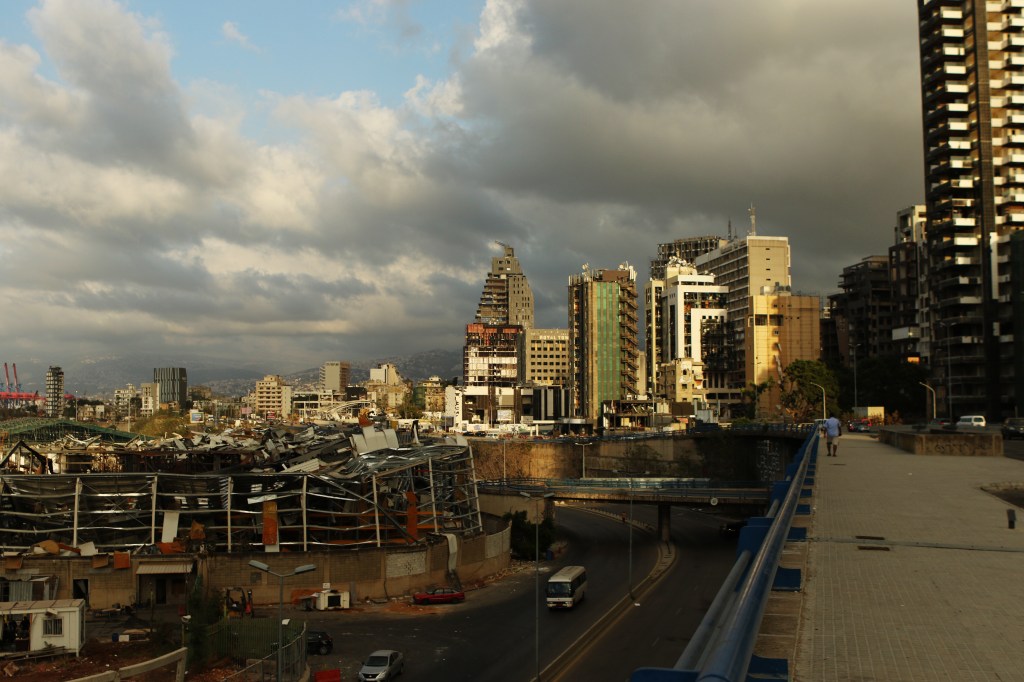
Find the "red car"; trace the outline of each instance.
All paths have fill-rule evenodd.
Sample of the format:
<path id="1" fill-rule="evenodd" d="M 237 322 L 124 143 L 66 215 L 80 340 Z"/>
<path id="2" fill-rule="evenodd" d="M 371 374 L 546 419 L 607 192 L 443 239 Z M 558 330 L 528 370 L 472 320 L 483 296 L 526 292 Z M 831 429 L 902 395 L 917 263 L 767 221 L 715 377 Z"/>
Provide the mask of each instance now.
<path id="1" fill-rule="evenodd" d="M 465 598 L 465 592 L 446 587 L 440 587 L 428 590 L 424 592 L 418 592 L 413 595 L 413 601 L 417 604 L 433 604 L 463 602 Z"/>

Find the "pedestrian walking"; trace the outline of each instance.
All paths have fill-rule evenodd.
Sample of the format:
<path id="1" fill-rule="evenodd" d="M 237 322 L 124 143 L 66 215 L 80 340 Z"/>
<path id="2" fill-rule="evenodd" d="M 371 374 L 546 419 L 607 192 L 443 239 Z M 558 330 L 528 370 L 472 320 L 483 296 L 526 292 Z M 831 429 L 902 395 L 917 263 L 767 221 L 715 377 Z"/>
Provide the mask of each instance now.
<path id="1" fill-rule="evenodd" d="M 838 445 L 842 430 L 841 422 L 836 417 L 834 413 L 825 421 L 826 448 L 828 456 L 837 456 Z"/>

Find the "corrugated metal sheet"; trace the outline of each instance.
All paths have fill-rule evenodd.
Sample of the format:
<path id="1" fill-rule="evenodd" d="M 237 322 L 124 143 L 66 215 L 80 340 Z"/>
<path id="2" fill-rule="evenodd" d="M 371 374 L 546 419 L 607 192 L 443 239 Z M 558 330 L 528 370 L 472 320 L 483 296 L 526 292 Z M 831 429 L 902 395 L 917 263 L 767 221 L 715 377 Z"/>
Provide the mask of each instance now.
<path id="1" fill-rule="evenodd" d="M 142 562 L 137 566 L 136 575 L 155 575 L 178 574 L 187 574 L 192 572 L 192 560 L 187 561 L 163 562 Z"/>

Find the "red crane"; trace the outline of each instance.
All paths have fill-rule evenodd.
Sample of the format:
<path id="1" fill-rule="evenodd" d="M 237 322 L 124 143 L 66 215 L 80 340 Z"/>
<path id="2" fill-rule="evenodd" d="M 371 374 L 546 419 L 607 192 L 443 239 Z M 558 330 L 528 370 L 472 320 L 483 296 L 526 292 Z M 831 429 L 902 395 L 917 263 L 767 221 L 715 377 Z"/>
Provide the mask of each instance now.
<path id="1" fill-rule="evenodd" d="M 5 379 L 5 392 L 9 393 L 11 392 L 10 375 L 8 369 L 8 365 L 5 361 L 4 365 Z"/>

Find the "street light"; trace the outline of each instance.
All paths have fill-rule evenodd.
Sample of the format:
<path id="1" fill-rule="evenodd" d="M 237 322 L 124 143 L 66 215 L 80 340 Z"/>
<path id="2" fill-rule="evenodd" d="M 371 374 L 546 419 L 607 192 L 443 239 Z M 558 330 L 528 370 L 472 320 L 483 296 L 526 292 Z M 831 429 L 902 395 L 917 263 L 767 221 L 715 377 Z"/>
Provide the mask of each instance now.
<path id="1" fill-rule="evenodd" d="M 536 680 L 540 682 L 540 661 L 539 628 L 539 607 L 540 587 L 539 564 L 539 532 L 540 518 L 535 518 L 536 521 L 535 526 L 535 656 Z M 526 492 L 519 492 L 522 496 L 538 502 L 542 502 L 546 499 L 554 497 L 554 493 L 547 493 L 537 496 L 532 495 Z"/>
<path id="2" fill-rule="evenodd" d="M 926 383 L 922 382 L 917 382 L 931 392 L 932 402 L 932 420 L 937 419 L 936 408 L 936 392 L 933 387 Z"/>
<path id="3" fill-rule="evenodd" d="M 827 418 L 826 411 L 826 392 L 825 388 L 821 385 L 814 382 L 808 382 L 812 385 L 820 389 L 822 393 L 822 418 L 823 420 Z"/>
<path id="4" fill-rule="evenodd" d="M 631 599 L 634 600 L 634 606 L 640 606 L 635 601 L 632 588 L 632 550 L 633 544 L 632 540 L 633 534 L 633 489 L 632 476 L 634 472 L 627 472 L 615 471 L 616 474 L 625 474 L 629 476 L 629 498 L 628 549 L 628 566 L 627 581 L 628 593 Z M 646 476 L 651 472 L 645 470 L 641 475 Z"/>
<path id="5" fill-rule="evenodd" d="M 592 444 L 592 442 L 578 442 L 582 447 L 582 474 L 581 478 L 585 479 L 587 477 L 586 472 L 586 460 L 585 449 L 587 445 Z"/>
<path id="6" fill-rule="evenodd" d="M 254 560 L 250 560 L 249 565 L 271 575 L 278 577 L 279 581 L 279 607 L 277 653 L 277 678 L 278 682 L 283 681 L 283 651 L 284 647 L 283 636 L 283 620 L 284 582 L 285 578 L 315 570 L 316 566 L 312 564 L 301 565 L 289 573 L 278 573 L 271 570 L 268 564 Z"/>

